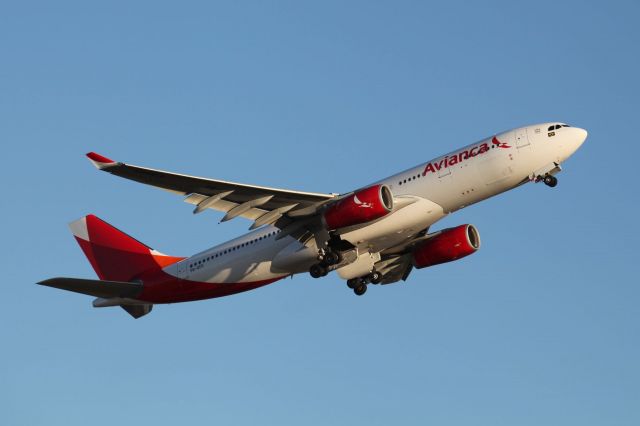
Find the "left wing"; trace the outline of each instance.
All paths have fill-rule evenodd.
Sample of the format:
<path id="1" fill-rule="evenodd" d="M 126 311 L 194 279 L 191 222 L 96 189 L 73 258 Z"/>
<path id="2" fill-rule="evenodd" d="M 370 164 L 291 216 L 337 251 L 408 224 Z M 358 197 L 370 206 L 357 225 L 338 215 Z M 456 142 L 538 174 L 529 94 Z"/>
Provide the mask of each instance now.
<path id="1" fill-rule="evenodd" d="M 225 212 L 222 222 L 238 217 L 243 217 L 254 221 L 251 230 L 266 224 L 275 224 L 280 227 L 290 224 L 295 217 L 314 215 L 322 205 L 337 197 L 337 194 L 314 193 L 288 190 L 243 184 L 174 173 L 117 162 L 93 152 L 86 155 L 94 165 L 100 170 L 128 179 L 153 186 L 175 193 L 186 196 L 185 202 L 195 205 L 194 214 L 209 209 Z"/>

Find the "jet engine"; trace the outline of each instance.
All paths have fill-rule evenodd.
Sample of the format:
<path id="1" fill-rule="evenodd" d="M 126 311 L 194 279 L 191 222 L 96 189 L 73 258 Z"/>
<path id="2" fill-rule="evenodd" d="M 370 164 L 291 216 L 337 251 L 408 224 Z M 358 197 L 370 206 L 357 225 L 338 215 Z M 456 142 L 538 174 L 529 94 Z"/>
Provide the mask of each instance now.
<path id="1" fill-rule="evenodd" d="M 324 213 L 324 220 L 329 230 L 333 230 L 366 223 L 380 218 L 391 212 L 393 208 L 393 197 L 391 191 L 386 185 L 377 185 L 360 190 L 330 206 Z"/>
<path id="2" fill-rule="evenodd" d="M 428 239 L 416 247 L 413 252 L 413 263 L 416 268 L 423 268 L 456 260 L 472 254 L 480 248 L 480 239 L 478 231 L 473 225 L 467 224 L 440 231 L 438 234 Z"/>

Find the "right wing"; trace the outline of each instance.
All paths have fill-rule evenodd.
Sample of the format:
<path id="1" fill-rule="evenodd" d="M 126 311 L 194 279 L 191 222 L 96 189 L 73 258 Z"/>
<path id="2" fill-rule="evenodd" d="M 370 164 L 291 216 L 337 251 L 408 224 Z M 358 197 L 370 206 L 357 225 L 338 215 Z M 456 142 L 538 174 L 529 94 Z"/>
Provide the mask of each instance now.
<path id="1" fill-rule="evenodd" d="M 238 217 L 243 217 L 254 221 L 251 229 L 268 224 L 274 224 L 281 228 L 291 223 L 297 217 L 314 215 L 325 203 L 336 198 L 338 194 L 311 193 L 244 184 L 174 173 L 117 162 L 90 151 L 87 156 L 98 169 L 128 179 L 160 188 L 175 193 L 186 196 L 185 202 L 195 205 L 194 213 L 199 213 L 207 209 L 219 210 L 226 213 L 221 222 Z"/>

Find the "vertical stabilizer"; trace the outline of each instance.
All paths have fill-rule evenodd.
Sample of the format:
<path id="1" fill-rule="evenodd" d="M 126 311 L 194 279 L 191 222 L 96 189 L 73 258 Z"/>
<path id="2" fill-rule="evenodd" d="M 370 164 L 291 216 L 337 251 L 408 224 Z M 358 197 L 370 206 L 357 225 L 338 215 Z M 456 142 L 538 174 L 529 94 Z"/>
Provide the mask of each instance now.
<path id="1" fill-rule="evenodd" d="M 100 279 L 127 282 L 135 279 L 141 274 L 148 271 L 160 269 L 183 259 L 181 258 L 164 255 L 153 250 L 149 247 L 97 217 L 93 215 L 88 215 L 69 224 L 71 230 L 83 251 Z"/>

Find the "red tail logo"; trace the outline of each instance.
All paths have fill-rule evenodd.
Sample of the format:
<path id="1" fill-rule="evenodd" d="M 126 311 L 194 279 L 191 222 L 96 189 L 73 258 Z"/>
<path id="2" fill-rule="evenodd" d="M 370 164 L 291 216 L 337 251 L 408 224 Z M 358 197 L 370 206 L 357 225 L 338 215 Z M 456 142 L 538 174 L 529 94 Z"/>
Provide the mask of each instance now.
<path id="1" fill-rule="evenodd" d="M 88 215 L 70 224 L 71 229 L 78 242 L 100 279 L 119 281 L 129 281 L 138 277 L 143 273 L 150 271 L 157 271 L 184 258 L 167 256 L 155 251 L 126 234 L 93 215 Z"/>

